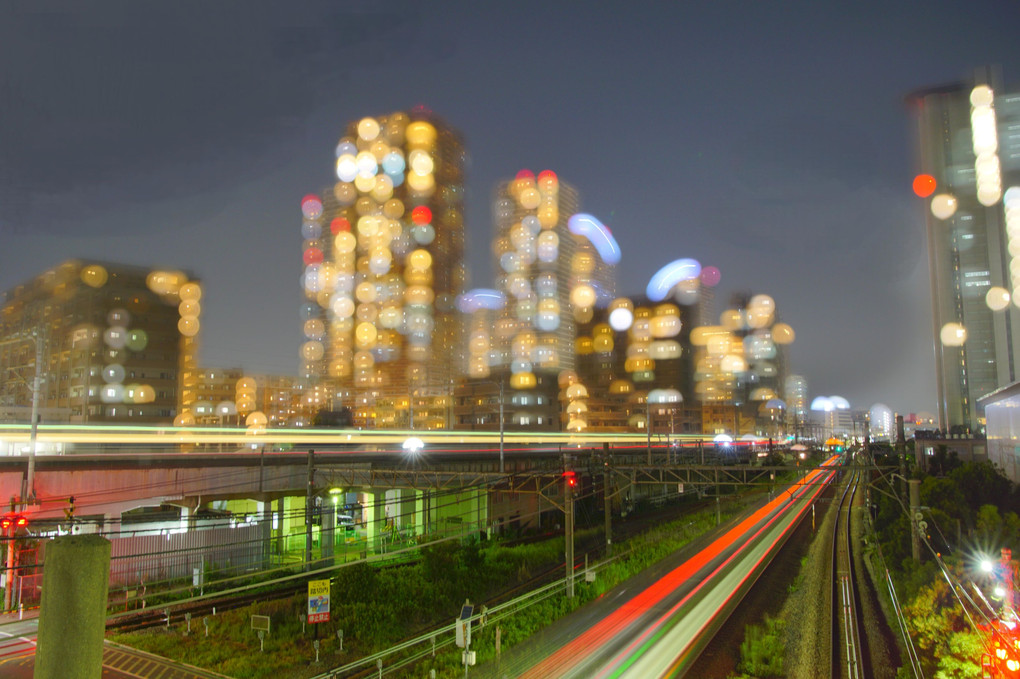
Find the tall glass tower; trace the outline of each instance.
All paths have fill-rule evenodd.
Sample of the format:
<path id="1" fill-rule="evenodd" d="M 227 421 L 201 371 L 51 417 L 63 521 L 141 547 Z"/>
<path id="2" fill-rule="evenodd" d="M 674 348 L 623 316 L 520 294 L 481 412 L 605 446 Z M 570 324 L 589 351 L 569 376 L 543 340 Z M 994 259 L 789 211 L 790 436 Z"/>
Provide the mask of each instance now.
<path id="1" fill-rule="evenodd" d="M 465 154 L 459 135 L 428 111 L 417 109 L 351 122 L 336 149 L 336 183 L 320 196 L 311 195 L 302 200 L 305 303 L 302 310 L 305 341 L 301 349 L 304 375 L 334 385 L 343 405 L 353 409 L 356 425 L 440 428 L 446 425 L 442 404 L 451 398 L 462 344 L 455 302 L 464 285 L 463 167 Z"/>
<path id="2" fill-rule="evenodd" d="M 979 69 L 972 81 L 918 91 L 908 97 L 916 121 L 920 172 L 914 183 L 915 193 L 925 201 L 932 301 L 939 427 L 958 433 L 981 432 L 985 419 L 977 402 L 978 398 L 1016 380 L 1020 346 L 1020 228 L 1020 93 L 1006 92 L 993 69 Z"/>

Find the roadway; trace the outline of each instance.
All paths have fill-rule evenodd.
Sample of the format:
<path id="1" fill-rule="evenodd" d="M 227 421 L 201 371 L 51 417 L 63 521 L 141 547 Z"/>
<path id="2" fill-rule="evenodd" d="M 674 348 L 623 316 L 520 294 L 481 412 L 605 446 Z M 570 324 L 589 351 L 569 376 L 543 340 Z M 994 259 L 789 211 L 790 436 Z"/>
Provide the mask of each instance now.
<path id="1" fill-rule="evenodd" d="M 103 649 L 103 666 L 101 675 L 103 679 L 138 679 L 142 677 L 164 679 L 226 679 L 223 675 L 212 672 L 118 645 L 106 642 Z M 6 679 L 33 679 L 37 636 L 38 618 L 32 615 L 20 621 L 16 615 L 4 615 L 0 627 L 0 675 Z"/>
<path id="2" fill-rule="evenodd" d="M 478 675 L 485 677 L 517 676 L 528 679 L 633 677 L 642 679 L 683 675 L 717 626 L 722 623 L 835 473 L 828 469 L 810 472 L 804 480 L 762 507 L 728 524 L 721 534 L 694 543 L 648 571 L 632 579 L 503 655 L 500 663 L 479 667 Z"/>

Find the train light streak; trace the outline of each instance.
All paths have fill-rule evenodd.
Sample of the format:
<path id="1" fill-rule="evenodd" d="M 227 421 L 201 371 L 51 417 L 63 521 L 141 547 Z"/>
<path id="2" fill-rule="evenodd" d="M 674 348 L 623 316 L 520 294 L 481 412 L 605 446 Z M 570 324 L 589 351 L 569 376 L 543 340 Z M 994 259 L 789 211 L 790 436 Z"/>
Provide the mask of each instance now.
<path id="1" fill-rule="evenodd" d="M 562 676 L 591 653 L 628 628 L 644 614 L 658 606 L 667 596 L 689 581 L 714 560 L 739 541 L 750 543 L 780 515 L 773 516 L 766 525 L 752 533 L 753 528 L 817 485 L 815 496 L 832 477 L 833 471 L 824 468 L 836 464 L 839 456 L 832 456 L 820 467 L 796 482 L 785 492 L 747 517 L 697 554 L 676 568 L 586 631 L 522 675 L 531 678 Z M 728 562 L 735 558 L 735 554 L 700 581 L 696 588 L 646 631 L 597 676 L 601 677 L 620 676 L 609 672 L 616 671 L 628 656 L 645 642 L 649 635 L 706 584 L 712 580 Z"/>

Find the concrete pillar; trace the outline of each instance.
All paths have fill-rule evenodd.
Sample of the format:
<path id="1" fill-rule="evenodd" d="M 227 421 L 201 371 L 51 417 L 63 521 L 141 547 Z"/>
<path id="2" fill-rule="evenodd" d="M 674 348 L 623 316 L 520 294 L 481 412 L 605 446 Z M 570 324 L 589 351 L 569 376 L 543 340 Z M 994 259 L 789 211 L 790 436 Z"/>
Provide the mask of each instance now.
<path id="1" fill-rule="evenodd" d="M 417 501 L 415 490 L 404 490 L 402 494 L 400 505 L 400 513 L 403 523 L 403 534 L 409 537 L 415 537 L 420 533 L 417 513 L 416 509 Z"/>
<path id="2" fill-rule="evenodd" d="M 284 537 L 286 532 L 285 519 L 285 498 L 281 497 L 276 502 L 276 508 L 277 551 L 278 554 L 283 554 L 284 550 Z"/>
<path id="3" fill-rule="evenodd" d="M 264 568 L 269 568 L 271 563 L 272 539 L 272 524 L 273 520 L 272 507 L 272 500 L 267 500 L 263 502 L 259 502 L 260 524 L 260 533 L 262 545 L 262 560 Z"/>
<path id="4" fill-rule="evenodd" d="M 121 531 L 121 515 L 119 514 L 104 514 L 102 527 L 100 531 L 103 534 L 113 534 Z"/>
<path id="5" fill-rule="evenodd" d="M 319 567 L 332 567 L 334 564 L 333 558 L 336 532 L 336 505 L 332 500 L 334 498 L 328 498 L 323 501 L 321 516 L 320 545 L 320 554 L 322 561 Z"/>
<path id="6" fill-rule="evenodd" d="M 414 491 L 414 504 L 415 522 L 418 534 L 423 536 L 425 533 L 425 500 L 428 490 Z"/>
<path id="7" fill-rule="evenodd" d="M 187 532 L 191 530 L 195 527 L 195 518 L 194 516 L 195 510 L 188 506 L 181 506 L 180 521 L 180 530 Z"/>
<path id="8" fill-rule="evenodd" d="M 111 550 L 110 541 L 96 535 L 74 535 L 57 538 L 47 543 L 34 673 L 35 679 L 100 679 L 103 671 L 102 662 Z"/>
<path id="9" fill-rule="evenodd" d="M 376 504 L 382 498 L 375 492 L 370 490 L 362 493 L 363 521 L 364 519 L 367 548 L 368 552 L 378 551 L 378 538 L 381 532 L 381 524 L 384 518 L 383 506 Z"/>
<path id="10" fill-rule="evenodd" d="M 401 522 L 400 511 L 401 489 L 389 489 L 384 492 L 385 513 L 386 525 L 390 525 L 395 528 L 399 526 Z"/>

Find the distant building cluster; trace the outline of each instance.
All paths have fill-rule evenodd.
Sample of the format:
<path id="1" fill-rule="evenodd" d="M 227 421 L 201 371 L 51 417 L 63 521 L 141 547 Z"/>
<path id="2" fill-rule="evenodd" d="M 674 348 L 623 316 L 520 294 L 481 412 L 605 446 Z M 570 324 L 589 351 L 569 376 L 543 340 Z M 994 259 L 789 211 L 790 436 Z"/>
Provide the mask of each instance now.
<path id="1" fill-rule="evenodd" d="M 0 318 L 0 421 L 29 421 L 35 378 L 40 378 L 35 411 L 43 422 L 173 423 L 179 426 L 285 427 L 323 425 L 386 429 L 518 430 L 685 433 L 768 436 L 817 435 L 827 425 L 808 408 L 806 381 L 789 373 L 786 351 L 795 338 L 768 294 L 738 295 L 719 316 L 713 310 L 720 270 L 680 258 L 653 275 L 644 293 L 625 298 L 617 293 L 615 269 L 622 256 L 611 231 L 595 216 L 581 212 L 581 192 L 551 170 L 518 172 L 494 190 L 492 251 L 497 272 L 491 288 L 465 289 L 464 148 L 460 135 L 431 112 L 417 109 L 350 122 L 335 150 L 336 172 L 332 185 L 300 200 L 300 252 L 303 260 L 300 365 L 296 376 L 253 375 L 235 366 L 198 366 L 202 288 L 193 275 L 182 271 L 154 271 L 110 263 L 69 261 L 6 293 Z"/>

